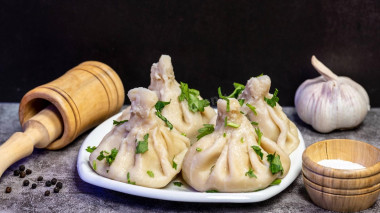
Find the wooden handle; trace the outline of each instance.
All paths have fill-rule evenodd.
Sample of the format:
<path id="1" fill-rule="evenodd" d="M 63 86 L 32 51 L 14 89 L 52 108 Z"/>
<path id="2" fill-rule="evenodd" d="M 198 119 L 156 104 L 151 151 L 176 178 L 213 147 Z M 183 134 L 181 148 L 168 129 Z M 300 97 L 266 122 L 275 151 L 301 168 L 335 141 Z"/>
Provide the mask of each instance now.
<path id="1" fill-rule="evenodd" d="M 0 146 L 0 177 L 7 168 L 14 163 L 19 160 L 25 157 L 30 155 L 33 151 L 34 147 L 43 148 L 49 145 L 53 141 L 61 135 L 63 130 L 62 120 L 57 109 L 52 105 L 50 105 L 44 109 L 34 116 L 23 125 L 24 132 L 17 132 L 12 135 L 7 141 Z"/>

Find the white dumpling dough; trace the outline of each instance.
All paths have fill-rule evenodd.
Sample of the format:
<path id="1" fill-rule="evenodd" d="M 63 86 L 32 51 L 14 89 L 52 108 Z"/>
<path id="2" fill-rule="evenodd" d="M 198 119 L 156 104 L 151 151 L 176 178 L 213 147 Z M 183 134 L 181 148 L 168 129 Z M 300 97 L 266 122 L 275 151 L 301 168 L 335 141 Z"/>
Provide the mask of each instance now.
<path id="1" fill-rule="evenodd" d="M 243 92 L 238 98 L 245 100 L 244 105 L 242 107 L 242 111 L 246 114 L 250 121 L 258 122 L 258 126 L 265 137 L 271 140 L 276 143 L 288 154 L 292 153 L 299 145 L 298 129 L 293 122 L 289 120 L 285 113 L 282 111 L 282 107 L 277 103 L 275 107 L 272 108 L 264 99 L 264 97 L 268 98 L 272 98 L 272 94 L 268 93 L 272 82 L 271 81 L 269 76 L 265 75 L 258 77 L 254 77 L 249 80 L 248 81 Z M 257 116 L 246 104 L 248 103 L 256 108 Z"/>
<path id="2" fill-rule="evenodd" d="M 220 192 L 247 192 L 265 188 L 273 182 L 277 178 L 285 176 L 289 170 L 290 166 L 290 161 L 289 157 L 277 144 L 265 137 L 261 137 L 261 149 L 264 155 L 262 160 L 250 146 L 258 146 L 257 137 L 254 128 L 246 116 L 240 113 L 240 105 L 236 99 L 230 99 L 230 111 L 226 112 L 226 101 L 221 99 L 217 101 L 218 113 L 214 132 L 203 137 L 189 148 L 184 160 L 182 170 L 182 175 L 185 181 L 195 189 L 199 191 L 216 190 Z M 273 174 L 269 168 L 270 164 L 267 160 L 267 155 L 275 153 L 280 156 L 281 163 L 284 170 L 282 176 L 280 172 Z M 232 122 L 241 126 L 237 128 L 224 125 L 226 116 L 228 122 Z M 251 169 L 257 177 L 249 177 L 246 173 Z"/>
<path id="3" fill-rule="evenodd" d="M 148 88 L 153 91 L 155 91 L 160 101 L 171 102 L 163 109 L 162 113 L 173 125 L 179 131 L 186 134 L 186 136 L 190 138 L 192 142 L 194 142 L 198 133 L 198 129 L 202 128 L 204 123 L 209 123 L 210 119 L 216 115 L 215 111 L 209 106 L 204 108 L 204 112 L 193 112 L 189 110 L 188 104 L 186 100 L 180 102 L 178 98 L 181 93 L 180 85 L 175 78 L 170 56 L 166 55 L 162 55 L 160 58 L 158 63 L 154 63 L 151 68 L 151 83 Z"/>
<path id="4" fill-rule="evenodd" d="M 129 172 L 129 180 L 137 185 L 155 188 L 160 188 L 165 186 L 181 171 L 183 159 L 188 149 L 190 142 L 188 138 L 184 136 L 174 128 L 170 130 L 161 119 L 156 116 L 156 110 L 154 106 L 158 100 L 157 95 L 153 92 L 144 88 L 137 88 L 129 91 L 128 96 L 131 102 L 131 107 L 124 110 L 123 114 L 119 120 L 129 119 L 129 121 L 114 127 L 103 139 L 97 148 L 90 156 L 90 162 L 92 166 L 96 163 L 96 172 L 101 175 L 122 182 L 128 182 L 127 175 Z M 118 149 L 118 154 L 110 166 L 105 159 L 99 161 L 97 158 L 102 150 L 109 152 L 114 148 Z M 148 144 L 148 152 L 136 154 L 137 141 L 143 141 L 144 136 L 149 133 Z M 148 170 L 154 173 L 154 178 L 148 175 Z M 173 161 L 177 164 L 177 169 L 173 168 Z"/>

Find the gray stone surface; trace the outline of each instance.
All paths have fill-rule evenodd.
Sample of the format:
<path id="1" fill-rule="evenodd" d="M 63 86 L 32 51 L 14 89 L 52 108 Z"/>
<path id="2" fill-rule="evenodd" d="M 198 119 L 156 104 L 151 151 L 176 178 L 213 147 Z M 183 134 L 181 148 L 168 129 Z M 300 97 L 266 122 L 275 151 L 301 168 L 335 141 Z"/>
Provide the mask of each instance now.
<path id="1" fill-rule="evenodd" d="M 41 149 L 35 149 L 32 155 L 12 165 L 3 175 L 0 180 L 0 212 L 7 212 L 257 212 L 328 212 L 314 205 L 307 194 L 300 176 L 285 190 L 271 199 L 257 203 L 234 204 L 226 203 L 186 203 L 166 201 L 146 198 L 125 194 L 102 188 L 89 184 L 81 180 L 76 169 L 76 162 L 79 148 L 89 132 L 86 132 L 65 148 L 57 151 L 52 151 Z M 321 134 L 316 132 L 309 126 L 304 124 L 297 116 L 294 108 L 284 106 L 284 110 L 296 124 L 300 130 L 307 146 L 319 140 L 335 138 L 347 138 L 365 141 L 380 148 L 380 107 L 371 110 L 363 123 L 358 128 L 348 131 L 338 131 L 328 134 Z M 0 103 L 0 144 L 7 140 L 15 131 L 22 131 L 18 121 L 18 103 Z M 34 189 L 22 186 L 23 179 L 13 176 L 13 170 L 22 164 L 33 170 L 32 174 L 25 178 L 34 183 L 40 174 L 46 180 L 55 177 L 65 185 L 58 194 L 52 192 L 54 187 L 45 187 L 42 183 L 38 183 L 38 187 Z M 362 212 L 380 212 L 380 204 L 378 200 L 372 207 Z M 10 194 L 5 194 L 6 186 L 11 186 L 13 190 Z M 49 189 L 51 193 L 49 197 L 44 197 L 44 191 Z"/>

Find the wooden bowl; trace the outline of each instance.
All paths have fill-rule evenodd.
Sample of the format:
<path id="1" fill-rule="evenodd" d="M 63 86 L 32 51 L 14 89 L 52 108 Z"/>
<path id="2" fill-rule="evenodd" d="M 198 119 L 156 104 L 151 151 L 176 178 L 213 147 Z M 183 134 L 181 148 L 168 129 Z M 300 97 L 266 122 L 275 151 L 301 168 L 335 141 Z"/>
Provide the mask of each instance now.
<path id="1" fill-rule="evenodd" d="M 324 192 L 314 188 L 307 184 L 304 185 L 312 201 L 317 205 L 325 209 L 340 212 L 354 212 L 363 210 L 368 208 L 376 202 L 378 197 L 380 193 L 380 189 L 375 191 L 363 194 L 357 195 L 341 195 Z"/>

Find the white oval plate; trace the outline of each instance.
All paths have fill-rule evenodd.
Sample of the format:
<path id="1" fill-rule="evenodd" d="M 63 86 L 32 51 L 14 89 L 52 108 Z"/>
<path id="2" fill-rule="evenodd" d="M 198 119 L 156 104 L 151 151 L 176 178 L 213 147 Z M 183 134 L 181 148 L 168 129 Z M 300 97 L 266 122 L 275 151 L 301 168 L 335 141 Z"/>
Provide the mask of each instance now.
<path id="1" fill-rule="evenodd" d="M 115 120 L 122 114 L 119 113 L 106 120 L 91 132 L 84 141 L 79 151 L 77 162 L 77 168 L 79 175 L 83 181 L 101 187 L 129 194 L 143 197 L 174 201 L 193 202 L 224 203 L 248 203 L 264 201 L 278 194 L 290 185 L 298 176 L 301 170 L 302 162 L 302 154 L 305 149 L 304 139 L 299 131 L 299 135 L 300 143 L 298 147 L 290 156 L 291 162 L 291 166 L 288 173 L 279 185 L 271 186 L 261 191 L 240 193 L 213 193 L 197 192 L 189 186 L 179 177 L 168 184 L 165 188 L 157 189 L 149 188 L 141 186 L 133 185 L 117 181 L 98 175 L 91 167 L 89 161 L 89 153 L 85 150 L 89 146 L 98 146 L 103 138 L 113 127 L 113 120 Z M 180 187 L 173 185 L 174 181 L 179 181 L 185 184 Z"/>

